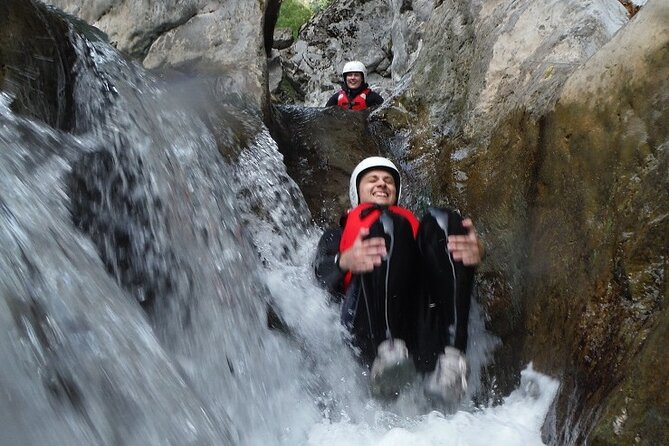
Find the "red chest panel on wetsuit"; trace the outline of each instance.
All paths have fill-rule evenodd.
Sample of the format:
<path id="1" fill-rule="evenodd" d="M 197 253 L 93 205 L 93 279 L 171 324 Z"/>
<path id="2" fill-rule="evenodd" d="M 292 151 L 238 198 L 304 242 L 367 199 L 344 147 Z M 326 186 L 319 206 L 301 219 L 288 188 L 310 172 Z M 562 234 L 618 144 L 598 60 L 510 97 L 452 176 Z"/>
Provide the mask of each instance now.
<path id="1" fill-rule="evenodd" d="M 377 221 L 381 214 L 381 209 L 371 209 L 367 214 L 364 211 L 375 206 L 370 203 L 363 203 L 348 212 L 339 246 L 339 252 L 343 252 L 351 247 L 354 243 L 359 233 L 362 228 L 369 228 Z M 412 212 L 405 208 L 397 206 L 388 206 L 389 211 L 403 217 L 410 223 L 414 238 L 416 237 L 419 224 L 418 220 Z M 344 277 L 344 289 L 347 288 L 352 278 L 352 274 L 349 270 Z"/>
<path id="2" fill-rule="evenodd" d="M 367 108 L 366 98 L 371 89 L 367 88 L 359 94 L 353 98 L 352 104 L 349 103 L 348 97 L 344 90 L 340 90 L 337 105 L 343 108 L 355 110 L 362 110 Z"/>

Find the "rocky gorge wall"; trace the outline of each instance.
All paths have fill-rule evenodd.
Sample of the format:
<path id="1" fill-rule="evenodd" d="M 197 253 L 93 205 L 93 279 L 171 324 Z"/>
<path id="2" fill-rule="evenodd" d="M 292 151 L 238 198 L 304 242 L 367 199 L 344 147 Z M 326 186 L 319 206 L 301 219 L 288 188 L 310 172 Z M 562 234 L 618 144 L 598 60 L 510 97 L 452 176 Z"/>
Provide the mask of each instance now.
<path id="1" fill-rule="evenodd" d="M 666 309 L 669 185 L 667 173 L 668 139 L 668 69 L 667 1 L 650 2 L 627 24 L 614 34 L 605 26 L 593 27 L 593 11 L 584 10 L 561 27 L 553 22 L 553 34 L 527 41 L 528 35 L 546 25 L 531 18 L 546 17 L 536 3 L 508 16 L 515 19 L 492 45 L 475 46 L 475 54 L 486 48 L 493 50 L 487 66 L 478 60 L 450 69 L 440 68 L 437 57 L 427 58 L 411 88 L 399 99 L 420 122 L 408 152 L 426 172 L 431 166 L 435 198 L 448 197 L 477 219 L 491 252 L 482 272 L 484 286 L 490 286 L 488 309 L 493 332 L 501 334 L 504 345 L 496 358 L 500 368 L 533 360 L 538 368 L 561 378 L 563 387 L 557 405 L 556 444 L 581 444 L 589 431 L 591 444 L 661 444 L 667 441 L 668 402 L 661 389 L 666 383 L 667 354 L 661 354 L 668 316 Z M 436 86 L 466 80 L 448 91 L 463 91 L 454 98 L 426 98 L 419 90 L 434 92 L 429 76 L 436 77 Z M 481 9 L 475 17 L 452 7 L 445 23 L 486 20 Z M 480 23 L 463 42 L 479 42 Z M 577 5 L 551 5 L 556 8 L 566 7 L 572 15 L 579 11 Z M 602 26 L 617 23 L 602 19 Z M 425 45 L 434 49 L 450 46 Z"/>
<path id="2" fill-rule="evenodd" d="M 467 50 L 455 55 L 453 68 L 440 66 L 439 57 L 428 57 L 411 87 L 399 100 L 419 122 L 407 155 L 416 159 L 421 171 L 430 172 L 436 199 L 447 198 L 477 218 L 491 253 L 482 269 L 483 287 L 489 287 L 487 306 L 493 332 L 501 334 L 504 346 L 497 355 L 497 365 L 503 370 L 533 360 L 538 368 L 561 378 L 562 389 L 556 408 L 555 444 L 582 444 L 590 431 L 590 444 L 661 444 L 667 441 L 668 402 L 661 389 L 666 383 L 667 356 L 659 346 L 666 337 L 667 244 L 669 199 L 667 169 L 667 78 L 667 2 L 650 2 L 618 32 L 606 28 L 616 21 L 602 20 L 598 28 L 591 10 L 583 10 L 566 23 L 535 20 L 539 17 L 565 17 L 565 12 L 548 16 L 535 2 L 520 13 L 520 1 L 493 45 L 480 45 L 479 33 L 486 22 L 483 8 L 475 14 L 454 4 L 443 16 L 442 26 L 458 21 L 475 24 L 461 41 L 465 48 L 473 41 L 473 54 L 493 53 L 486 63 L 474 58 L 468 65 Z M 551 4 L 552 8 L 575 15 L 579 10 L 578 5 Z M 445 85 L 452 96 L 438 95 L 436 85 Z M 553 32 L 542 37 L 540 31 L 553 27 Z M 451 45 L 424 45 L 434 50 Z M 615 6 L 602 4 L 602 14 Z"/>
<path id="3" fill-rule="evenodd" d="M 546 115 L 538 148 L 540 160 L 532 209 L 530 235 L 532 261 L 528 294 L 526 330 L 536 335 L 526 341 L 526 354 L 537 359 L 540 366 L 565 371 L 566 382 L 573 380 L 587 411 L 589 403 L 602 404 L 604 410 L 592 437 L 592 444 L 661 444 L 667 441 L 667 399 L 662 390 L 668 383 L 669 354 L 663 353 L 669 315 L 666 310 L 668 236 L 669 230 L 669 81 L 669 5 L 650 1 L 629 23 L 567 80 L 554 111 Z M 562 344 L 567 348 L 563 358 L 556 358 L 549 347 Z M 559 333 L 544 321 L 561 321 Z M 555 224 L 563 220 L 572 224 Z"/>

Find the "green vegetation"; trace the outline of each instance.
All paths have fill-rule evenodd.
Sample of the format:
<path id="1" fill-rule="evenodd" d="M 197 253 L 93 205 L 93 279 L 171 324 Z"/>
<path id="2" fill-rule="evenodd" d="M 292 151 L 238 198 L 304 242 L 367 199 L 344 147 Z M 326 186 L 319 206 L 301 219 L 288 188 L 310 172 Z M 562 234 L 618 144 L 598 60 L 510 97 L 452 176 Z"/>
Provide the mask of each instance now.
<path id="1" fill-rule="evenodd" d="M 329 0 L 283 0 L 281 6 L 278 19 L 276 25 L 277 28 L 282 27 L 290 28 L 294 37 L 296 38 L 298 34 L 299 28 L 311 18 L 313 14 L 326 6 Z"/>

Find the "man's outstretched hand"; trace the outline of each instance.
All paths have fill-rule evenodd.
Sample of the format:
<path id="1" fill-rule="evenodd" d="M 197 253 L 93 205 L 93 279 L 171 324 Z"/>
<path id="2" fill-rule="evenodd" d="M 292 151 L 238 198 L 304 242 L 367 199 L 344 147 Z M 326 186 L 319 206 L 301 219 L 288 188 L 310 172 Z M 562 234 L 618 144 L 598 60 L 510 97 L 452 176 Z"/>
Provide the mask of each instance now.
<path id="1" fill-rule="evenodd" d="M 483 256 L 483 246 L 481 242 L 478 238 L 477 234 L 471 219 L 468 218 L 463 220 L 462 224 L 467 231 L 467 235 L 454 235 L 448 236 L 448 242 L 447 247 L 456 261 L 461 261 L 464 265 L 469 266 L 479 265 Z"/>
<path id="2" fill-rule="evenodd" d="M 374 267 L 380 265 L 387 252 L 386 253 L 385 239 L 382 237 L 373 237 L 368 239 L 364 239 L 369 233 L 369 229 L 362 228 L 352 246 L 344 252 L 340 253 L 339 266 L 342 270 L 354 273 L 362 273 L 372 271 Z"/>

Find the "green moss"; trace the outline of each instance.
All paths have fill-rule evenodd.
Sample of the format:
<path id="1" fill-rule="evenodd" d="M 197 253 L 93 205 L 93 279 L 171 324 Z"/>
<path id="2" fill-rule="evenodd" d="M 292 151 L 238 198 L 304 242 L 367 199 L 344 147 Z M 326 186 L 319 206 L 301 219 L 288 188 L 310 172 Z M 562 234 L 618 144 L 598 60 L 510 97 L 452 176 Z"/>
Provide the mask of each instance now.
<path id="1" fill-rule="evenodd" d="M 294 37 L 297 37 L 300 27 L 310 19 L 314 13 L 325 7 L 329 2 L 329 0 L 283 0 L 281 6 L 278 19 L 276 25 L 277 28 L 282 27 L 286 27 L 291 29 Z"/>

